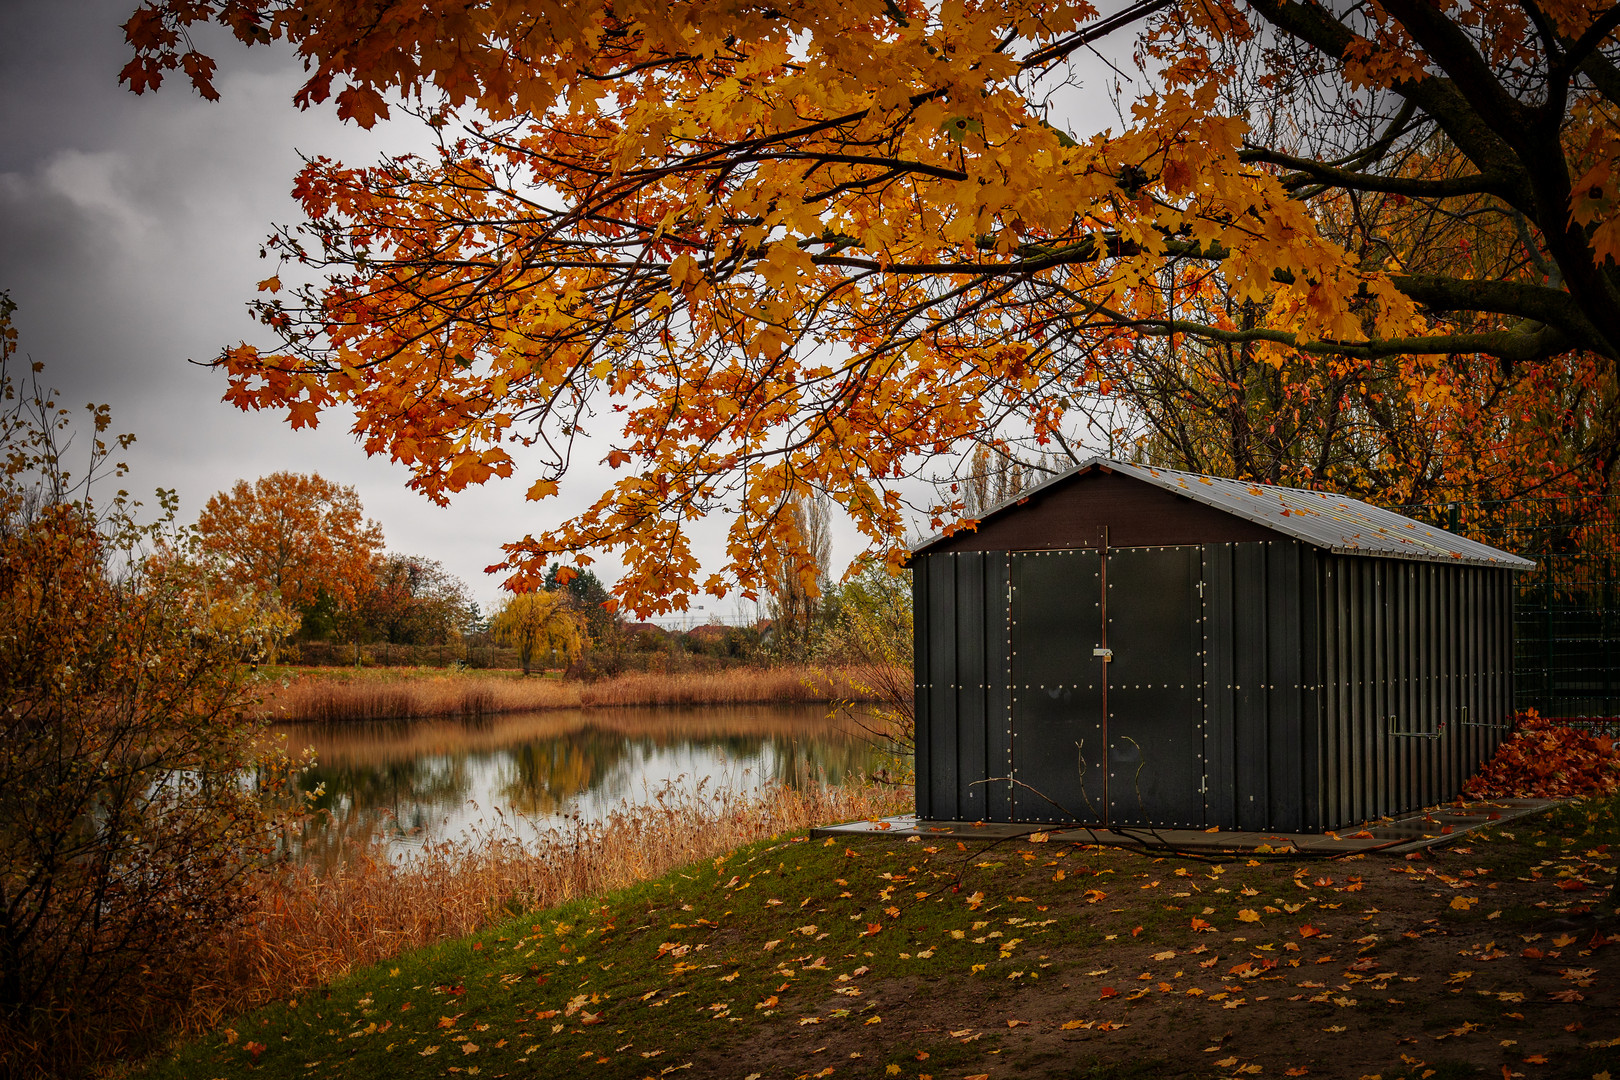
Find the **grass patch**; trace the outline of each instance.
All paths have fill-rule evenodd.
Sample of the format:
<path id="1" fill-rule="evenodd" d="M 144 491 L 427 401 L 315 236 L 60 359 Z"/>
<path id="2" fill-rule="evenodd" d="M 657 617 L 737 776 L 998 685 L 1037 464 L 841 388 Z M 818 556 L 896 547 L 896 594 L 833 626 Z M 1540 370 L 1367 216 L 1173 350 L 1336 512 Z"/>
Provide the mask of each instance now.
<path id="1" fill-rule="evenodd" d="M 1620 1058 L 1620 922 L 1607 902 L 1620 840 L 1620 805 L 1610 798 L 1473 837 L 1415 860 L 1383 855 L 1307 863 L 1240 858 L 1221 863 L 1052 844 L 981 845 L 875 836 L 820 842 L 793 836 L 756 842 L 627 888 L 506 920 L 464 939 L 411 953 L 242 1017 L 151 1068 L 150 1077 L 505 1076 L 969 1077 L 1406 1077 L 1435 1080 L 1480 1076 L 1585 1077 Z"/>

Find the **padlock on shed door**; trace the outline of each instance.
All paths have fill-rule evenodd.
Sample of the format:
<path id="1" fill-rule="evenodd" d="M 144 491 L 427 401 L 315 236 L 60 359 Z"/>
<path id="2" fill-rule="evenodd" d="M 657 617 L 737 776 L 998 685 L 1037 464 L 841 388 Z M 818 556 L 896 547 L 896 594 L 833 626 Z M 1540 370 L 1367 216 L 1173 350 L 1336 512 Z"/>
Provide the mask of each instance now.
<path id="1" fill-rule="evenodd" d="M 1113 657 L 1113 652 L 1111 648 L 1103 647 L 1095 647 L 1093 650 L 1093 656 L 1102 658 L 1105 663 L 1111 662 Z"/>

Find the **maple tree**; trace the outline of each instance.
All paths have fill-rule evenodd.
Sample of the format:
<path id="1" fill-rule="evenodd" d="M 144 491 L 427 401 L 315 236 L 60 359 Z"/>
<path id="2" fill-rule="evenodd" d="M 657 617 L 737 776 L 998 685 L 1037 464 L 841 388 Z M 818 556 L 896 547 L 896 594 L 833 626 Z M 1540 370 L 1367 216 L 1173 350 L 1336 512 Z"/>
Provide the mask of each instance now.
<path id="1" fill-rule="evenodd" d="M 1075 457 L 1072 426 L 1108 404 L 1145 340 L 1167 351 L 1233 349 L 1286 379 L 1303 427 L 1352 387 L 1373 415 L 1384 396 L 1448 410 L 1443 429 L 1525 427 L 1526 398 L 1451 401 L 1481 370 L 1582 372 L 1589 402 L 1557 419 L 1601 428 L 1546 473 L 1603 477 L 1614 459 L 1613 382 L 1620 345 L 1620 148 L 1619 10 L 1576 0 L 1443 6 L 1400 0 L 1337 9 L 1289 0 L 1141 0 L 1104 15 L 1085 0 L 591 3 L 569 5 L 309 0 L 147 0 L 124 27 L 135 53 L 122 78 L 140 92 L 177 69 L 212 97 L 214 61 L 191 46 L 189 26 L 218 20 L 245 43 L 290 40 L 311 73 L 295 98 L 368 126 L 402 112 L 422 121 L 435 149 L 356 168 L 320 157 L 301 170 L 294 189 L 308 220 L 272 235 L 267 249 L 316 280 L 285 292 L 279 272 L 264 280 L 258 311 L 279 345 L 227 349 L 228 398 L 240 407 L 284 409 L 295 427 L 346 406 L 366 447 L 410 466 L 413 485 L 435 499 L 516 470 L 511 444 L 529 448 L 530 499 L 553 497 L 590 418 L 607 409 L 618 429 L 599 456 L 624 474 L 580 515 L 506 547 L 513 588 L 533 586 L 551 556 L 619 549 L 628 570 L 616 590 L 640 610 L 682 607 L 693 590 L 758 592 L 798 560 L 790 507 L 826 492 L 872 542 L 898 559 L 905 507 L 897 483 L 929 455 L 1026 439 Z M 1079 55 L 1112 36 L 1138 61 L 1117 131 L 1065 131 L 1061 107 Z M 687 524 L 719 508 L 730 513 L 725 566 L 699 581 Z M 1415 464 L 1421 414 L 1388 443 Z M 1509 461 L 1523 446 L 1499 436 L 1483 446 Z M 958 500 L 935 508 L 935 528 L 958 521 Z M 1481 479 L 1454 468 L 1449 484 Z"/>
<path id="2" fill-rule="evenodd" d="M 380 525 L 366 518 L 354 487 L 332 483 L 316 474 L 276 472 L 249 484 L 245 479 L 209 499 L 195 525 L 199 555 L 214 562 L 220 578 L 241 586 L 262 589 L 279 599 L 286 609 L 309 610 L 325 595 L 343 610 L 353 609 L 371 585 L 383 540 Z"/>

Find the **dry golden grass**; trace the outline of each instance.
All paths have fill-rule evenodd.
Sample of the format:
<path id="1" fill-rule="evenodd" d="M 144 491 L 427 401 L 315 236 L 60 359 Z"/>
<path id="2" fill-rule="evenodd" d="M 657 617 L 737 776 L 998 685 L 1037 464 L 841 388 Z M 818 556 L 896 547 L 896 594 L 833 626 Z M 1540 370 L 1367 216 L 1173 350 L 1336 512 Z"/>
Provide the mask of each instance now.
<path id="1" fill-rule="evenodd" d="M 438 672 L 398 678 L 338 678 L 299 674 L 284 684 L 270 686 L 265 693 L 264 714 L 273 720 L 295 722 L 333 722 L 432 717 L 478 718 L 498 713 L 580 706 L 579 684 L 541 678 L 522 679 L 498 676 Z"/>
<path id="2" fill-rule="evenodd" d="M 468 934 L 512 912 L 542 908 L 646 880 L 693 861 L 713 857 L 754 840 L 830 822 L 886 816 L 910 809 L 911 789 L 865 784 L 831 787 L 813 784 L 803 788 L 773 787 L 749 795 L 665 790 L 646 806 L 626 806 L 604 821 L 524 835 L 514 824 L 467 841 L 431 843 L 406 864 L 394 863 L 379 848 L 360 852 L 331 870 L 293 867 L 267 882 L 244 929 L 221 946 L 211 967 L 203 972 L 186 1025 L 192 1032 L 210 1029 L 226 1016 L 324 984 L 355 966 L 367 965 L 432 942 Z"/>
<path id="3" fill-rule="evenodd" d="M 736 668 L 714 673 L 630 673 L 581 686 L 582 704 L 589 706 L 790 704 L 847 700 L 857 691 L 842 669 L 830 669 L 794 665 L 768 668 Z"/>
<path id="4" fill-rule="evenodd" d="M 630 673 L 591 683 L 479 673 L 417 672 L 405 677 L 340 677 L 301 674 L 266 689 L 264 715 L 278 722 L 318 722 L 440 717 L 478 718 L 500 713 L 601 706 L 786 704 L 863 699 L 866 695 L 843 670 L 798 666 L 738 668 L 709 673 Z"/>

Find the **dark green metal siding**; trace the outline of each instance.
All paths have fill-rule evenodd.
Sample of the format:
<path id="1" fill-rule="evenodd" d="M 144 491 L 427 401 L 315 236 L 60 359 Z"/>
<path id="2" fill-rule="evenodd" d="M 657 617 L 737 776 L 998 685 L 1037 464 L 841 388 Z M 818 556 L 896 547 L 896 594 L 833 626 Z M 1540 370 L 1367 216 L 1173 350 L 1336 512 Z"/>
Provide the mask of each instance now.
<path id="1" fill-rule="evenodd" d="M 1295 540 L 1203 544 L 1199 548 L 1202 607 L 1201 700 L 1184 719 L 1193 747 L 1201 740 L 1203 821 L 1211 827 L 1305 832 L 1337 828 L 1447 800 L 1497 747 L 1512 711 L 1513 572 L 1499 569 L 1328 553 Z M 1030 553 L 989 551 L 924 554 L 915 560 L 917 789 L 919 815 L 936 820 L 1052 820 L 1051 813 L 1032 816 L 1033 797 L 1012 797 L 1014 711 L 1012 565 Z M 1042 657 L 1031 652 L 1020 669 L 1037 684 L 1081 684 L 1073 657 Z M 1191 794 L 1178 788 L 1159 825 L 1184 824 Z M 1017 644 L 1022 653 L 1071 636 L 1025 631 Z M 1146 587 L 1139 582 L 1123 597 L 1111 592 L 1109 604 L 1128 603 Z M 1053 552 L 1053 568 L 1070 561 Z M 1055 663 L 1066 672 L 1040 674 Z"/>
<path id="2" fill-rule="evenodd" d="M 1457 795 L 1466 779 L 1496 751 L 1512 712 L 1512 571 L 1326 554 L 1321 559 L 1319 593 L 1322 610 L 1324 680 L 1321 827 L 1337 827 L 1444 801 Z"/>
<path id="3" fill-rule="evenodd" d="M 1205 718 L 1208 824 L 1225 828 L 1294 830 L 1314 828 L 1314 803 L 1321 783 L 1309 766 L 1320 738 L 1309 711 L 1317 708 L 1315 636 L 1305 619 L 1314 616 L 1314 549 L 1292 541 L 1204 545 L 1205 614 Z"/>
<path id="4" fill-rule="evenodd" d="M 965 552 L 928 556 L 918 560 L 913 574 L 916 701 L 916 788 L 919 817 L 937 820 L 1009 820 L 1008 777 L 1008 558 L 1003 552 Z"/>

